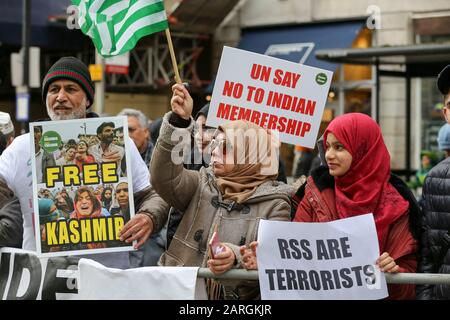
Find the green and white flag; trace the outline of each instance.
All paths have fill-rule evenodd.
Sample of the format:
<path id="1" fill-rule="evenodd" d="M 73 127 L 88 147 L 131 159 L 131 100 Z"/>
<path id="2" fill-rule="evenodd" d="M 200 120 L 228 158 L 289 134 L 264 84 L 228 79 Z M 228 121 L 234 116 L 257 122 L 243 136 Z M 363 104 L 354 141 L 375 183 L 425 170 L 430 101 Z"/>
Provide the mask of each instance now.
<path id="1" fill-rule="evenodd" d="M 72 0 L 72 3 L 78 7 L 79 18 L 78 22 L 83 33 L 91 37 L 99 53 L 105 57 L 113 56 L 125 53 L 132 50 L 141 37 L 169 28 L 163 2 L 162 0 Z"/>

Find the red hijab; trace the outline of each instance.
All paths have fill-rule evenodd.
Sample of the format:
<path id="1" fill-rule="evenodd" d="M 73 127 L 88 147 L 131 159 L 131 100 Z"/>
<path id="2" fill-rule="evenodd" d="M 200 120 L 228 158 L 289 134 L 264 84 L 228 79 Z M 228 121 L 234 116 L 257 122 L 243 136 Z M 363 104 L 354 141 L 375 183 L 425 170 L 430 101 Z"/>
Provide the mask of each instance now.
<path id="1" fill-rule="evenodd" d="M 336 206 L 340 218 L 345 218 L 373 212 L 375 221 L 381 254 L 383 252 L 390 225 L 408 211 L 409 204 L 389 182 L 390 176 L 390 156 L 384 143 L 380 127 L 371 117 L 361 113 L 349 113 L 337 117 L 330 123 L 324 134 L 324 145 L 326 142 L 328 133 L 333 133 L 336 138 L 352 156 L 352 163 L 348 172 L 340 177 L 335 177 L 335 188 Z"/>

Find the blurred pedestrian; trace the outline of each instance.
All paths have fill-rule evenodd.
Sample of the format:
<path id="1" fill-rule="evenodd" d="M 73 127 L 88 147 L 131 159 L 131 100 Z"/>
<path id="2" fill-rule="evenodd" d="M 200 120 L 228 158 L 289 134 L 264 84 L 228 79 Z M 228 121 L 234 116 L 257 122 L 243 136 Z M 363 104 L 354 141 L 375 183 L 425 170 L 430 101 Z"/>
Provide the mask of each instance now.
<path id="1" fill-rule="evenodd" d="M 193 104 L 192 99 L 184 86 L 176 83 L 172 88 L 174 93 L 171 100 L 172 112 L 165 115 L 159 139 L 154 151 L 151 167 L 152 181 L 156 191 L 171 205 L 185 214 L 168 249 L 159 260 L 162 266 L 208 266 L 214 274 L 221 274 L 233 268 L 242 268 L 239 246 L 255 240 L 258 222 L 261 219 L 288 221 L 290 216 L 290 195 L 293 190 L 290 186 L 277 182 L 278 156 L 271 150 L 272 142 L 270 134 L 265 130 L 247 121 L 233 121 L 219 127 L 211 143 L 211 166 L 195 171 L 185 169 L 182 164 L 175 164 L 172 160 L 172 151 L 176 144 L 171 138 L 174 132 L 190 136 L 195 125 L 191 115 Z M 224 290 L 215 291 L 217 282 L 210 282 L 209 293 L 223 293 L 213 298 L 221 297 L 227 299 L 249 299 L 259 297 L 259 288 L 257 284 L 246 281 L 221 281 Z M 207 245 L 213 234 L 216 225 L 219 238 L 223 251 L 212 258 L 208 253 Z M 227 130 L 242 134 L 241 138 L 253 131 L 256 140 L 244 139 L 238 144 L 239 140 L 228 135 Z M 255 155 L 259 144 L 260 152 L 263 145 L 268 152 L 260 154 L 259 162 L 250 162 L 250 155 Z M 262 163 L 268 163 L 269 167 L 264 167 Z"/>
<path id="2" fill-rule="evenodd" d="M 75 156 L 77 152 L 77 147 L 75 146 L 71 146 L 71 145 L 66 148 L 66 149 L 64 157 L 62 157 L 57 160 L 56 161 L 56 165 L 62 166 L 75 164 Z"/>
<path id="3" fill-rule="evenodd" d="M 91 146 L 88 151 L 95 159 L 97 163 L 111 162 L 115 162 L 117 165 L 117 174 L 122 177 L 124 173 L 122 163 L 124 160 L 125 153 L 125 149 L 121 146 L 113 144 L 114 134 L 114 130 L 115 126 L 114 122 L 102 122 L 96 131 L 98 137 L 100 141 L 99 143 Z"/>
<path id="4" fill-rule="evenodd" d="M 35 159 L 36 167 L 37 183 L 41 183 L 46 181 L 46 176 L 45 172 L 47 167 L 51 167 L 56 166 L 56 163 L 53 154 L 48 152 L 43 148 L 41 146 L 42 130 L 42 126 L 34 126 L 34 137 Z"/>
<path id="5" fill-rule="evenodd" d="M 423 188 L 423 234 L 421 238 L 421 252 L 419 266 L 419 271 L 427 273 L 437 273 L 450 274 L 450 233 L 449 229 L 450 223 L 450 157 L 447 157 L 433 168 L 426 176 Z M 448 137 L 448 127 L 450 123 L 450 65 L 447 65 L 440 73 L 437 78 L 437 85 L 444 98 L 443 114 L 448 124 L 443 127 L 439 133 L 438 142 L 441 150 L 445 150 L 450 145 L 450 141 L 444 137 Z M 417 293 L 417 298 L 424 300 L 433 300 L 450 299 L 450 285 L 446 284 L 437 284 L 433 285 L 424 285 L 418 286 Z"/>

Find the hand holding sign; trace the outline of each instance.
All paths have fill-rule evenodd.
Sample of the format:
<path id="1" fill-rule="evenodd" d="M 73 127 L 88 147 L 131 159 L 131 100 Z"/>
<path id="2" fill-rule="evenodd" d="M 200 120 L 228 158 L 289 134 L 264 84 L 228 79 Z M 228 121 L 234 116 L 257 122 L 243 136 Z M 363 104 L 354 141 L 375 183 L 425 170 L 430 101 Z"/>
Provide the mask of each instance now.
<path id="1" fill-rule="evenodd" d="M 187 121 L 189 119 L 192 113 L 193 107 L 193 101 L 189 93 L 183 84 L 176 84 L 172 86 L 173 95 L 171 99 L 171 103 L 172 111 Z"/>

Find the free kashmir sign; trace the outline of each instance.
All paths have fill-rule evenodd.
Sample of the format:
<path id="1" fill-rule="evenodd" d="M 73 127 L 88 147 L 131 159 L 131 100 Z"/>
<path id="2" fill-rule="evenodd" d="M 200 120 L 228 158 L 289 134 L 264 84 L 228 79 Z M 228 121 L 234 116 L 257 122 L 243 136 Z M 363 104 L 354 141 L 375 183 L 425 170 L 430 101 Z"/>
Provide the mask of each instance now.
<path id="1" fill-rule="evenodd" d="M 316 299 L 320 300 L 325 299 L 381 299 L 387 297 L 388 293 L 384 274 L 375 266 L 375 262 L 379 255 L 379 249 L 375 225 L 372 213 L 360 216 L 323 223 L 312 223 L 268 221 L 261 220 L 259 225 L 257 254 L 261 295 L 261 299 Z"/>
<path id="2" fill-rule="evenodd" d="M 320 69 L 231 47 L 224 47 L 212 96 L 207 122 L 208 126 L 216 127 L 229 121 L 244 119 L 252 122 L 262 127 L 279 132 L 281 142 L 304 146 L 310 148 L 314 148 L 333 73 L 327 70 Z"/>

